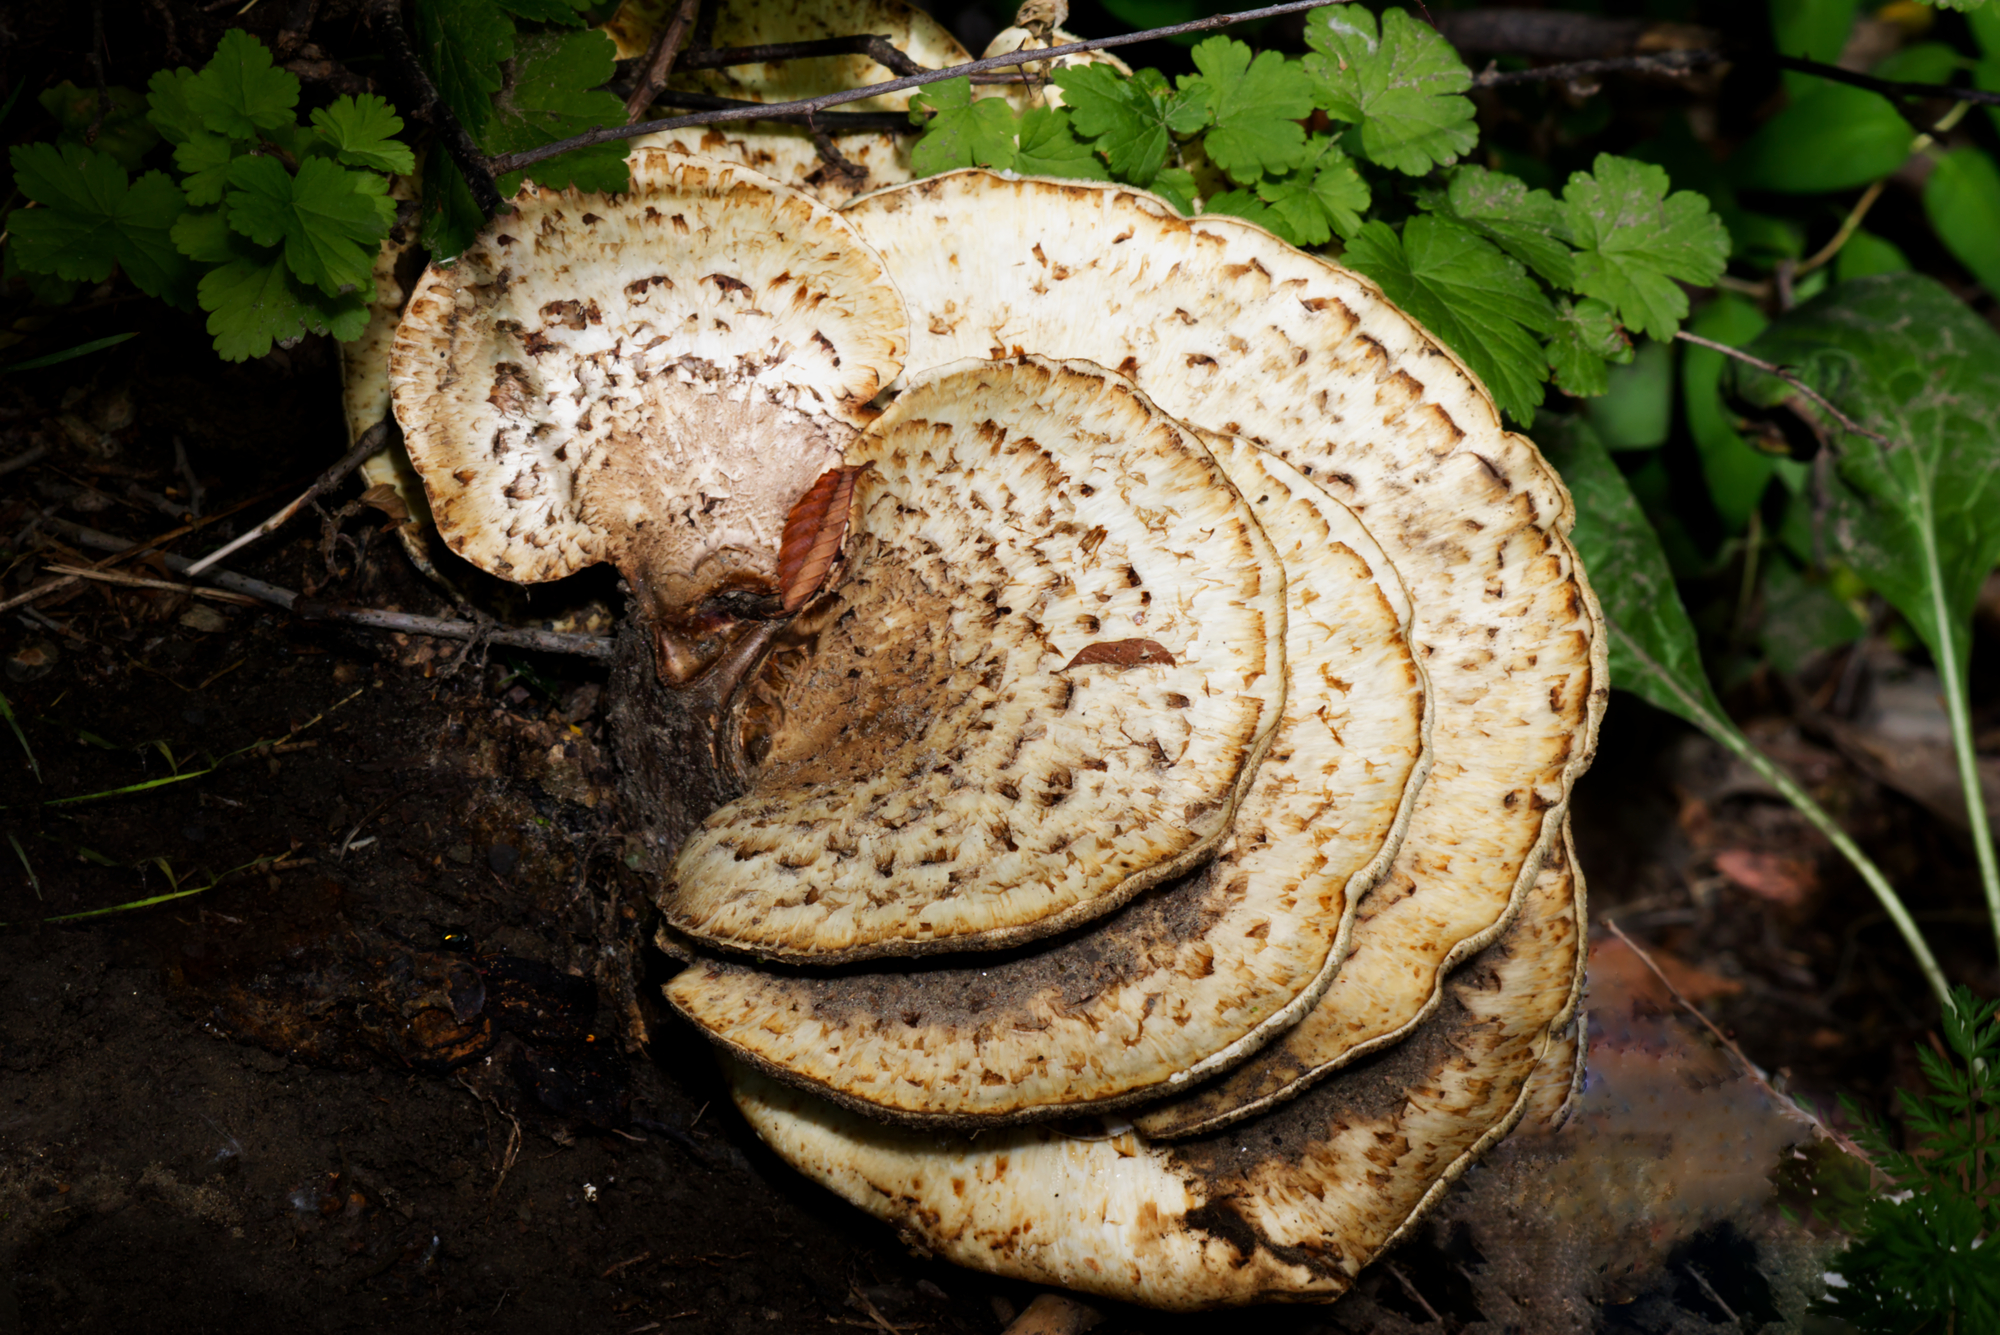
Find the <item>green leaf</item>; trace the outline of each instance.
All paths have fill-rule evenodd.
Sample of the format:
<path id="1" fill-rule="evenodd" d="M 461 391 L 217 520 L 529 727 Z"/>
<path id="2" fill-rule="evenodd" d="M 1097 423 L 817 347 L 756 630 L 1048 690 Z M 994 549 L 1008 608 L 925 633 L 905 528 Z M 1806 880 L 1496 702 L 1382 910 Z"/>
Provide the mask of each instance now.
<path id="1" fill-rule="evenodd" d="M 1856 187 L 1892 173 L 1907 159 L 1916 132 L 1884 97 L 1851 85 L 1820 81 L 1760 128 L 1728 159 L 1727 174 L 1739 188 L 1794 193 L 1818 193 Z"/>
<path id="2" fill-rule="evenodd" d="M 1726 355 L 1694 344 L 1684 344 L 1681 353 L 1682 404 L 1685 418 L 1694 440 L 1711 500 L 1730 532 L 1741 532 L 1761 501 L 1770 479 L 1783 460 L 1755 449 L 1736 429 L 1736 415 L 1724 405 L 1719 391 Z M 1751 341 L 1769 322 L 1752 302 L 1727 292 L 1706 306 L 1689 327 L 1692 333 L 1735 348 Z"/>
<path id="3" fill-rule="evenodd" d="M 2000 53 L 1989 47 L 1987 56 L 1973 66 L 1973 82 L 1975 87 L 1988 92 L 2000 92 Z M 1995 126 L 2000 128 L 2000 105 L 1987 104 L 1984 109 Z M 1990 9 L 1980 12 L 1996 15 L 1996 26 L 2000 26 L 2000 9 Z"/>
<path id="4" fill-rule="evenodd" d="M 1990 4 L 1967 6 L 1966 22 L 1981 52 L 1988 57 L 2000 57 L 2000 6 Z"/>
<path id="5" fill-rule="evenodd" d="M 224 360 L 241 361 L 266 355 L 274 343 L 289 346 L 310 333 L 328 333 L 345 342 L 359 338 L 368 326 L 368 295 L 359 291 L 331 297 L 297 280 L 283 257 L 271 250 L 264 258 L 243 257 L 210 271 L 199 283 L 200 306 L 211 313 L 206 328 L 214 338 L 216 351 Z"/>
<path id="6" fill-rule="evenodd" d="M 1309 13 L 1305 40 L 1314 53 L 1303 60 L 1304 71 L 1314 81 L 1317 103 L 1335 117 L 1359 126 L 1362 151 L 1374 162 L 1406 174 L 1421 175 L 1437 165 L 1449 165 L 1472 148 L 1477 138 L 1473 104 L 1462 95 L 1471 86 L 1471 76 L 1451 46 L 1436 31 L 1397 8 L 1384 12 L 1378 33 L 1376 18 L 1357 5 L 1335 5 Z"/>
<path id="7" fill-rule="evenodd" d="M 1351 160 L 1332 137 L 1321 135 L 1310 138 L 1299 166 L 1282 177 L 1267 179 L 1258 185 L 1257 194 L 1286 225 L 1279 231 L 1292 245 L 1324 245 L 1337 232 L 1344 240 L 1357 235 L 1362 225 L 1361 215 L 1371 206 L 1371 191 Z"/>
<path id="8" fill-rule="evenodd" d="M 1428 192 L 1419 198 L 1420 207 L 1455 218 L 1494 242 L 1558 288 L 1572 287 L 1574 279 L 1569 227 L 1561 206 L 1547 191 L 1529 189 L 1520 179 L 1468 164 L 1453 171 L 1447 191 Z"/>
<path id="9" fill-rule="evenodd" d="M 1927 217 L 1947 250 L 1964 265 L 1989 292 L 2000 293 L 2000 170 L 1983 150 L 1969 145 L 1941 154 L 1925 185 L 1922 199 Z"/>
<path id="10" fill-rule="evenodd" d="M 394 204 L 380 192 L 381 177 L 345 169 L 325 159 L 303 160 L 295 177 L 270 157 L 244 157 L 230 166 L 227 200 L 229 225 L 262 247 L 282 244 L 287 265 L 302 282 L 317 286 L 330 297 L 356 288 L 372 296 L 374 258 L 394 221 Z"/>
<path id="11" fill-rule="evenodd" d="M 514 57 L 515 29 L 510 19 L 488 0 L 415 0 L 411 7 L 413 42 L 439 94 L 469 133 L 478 138 L 484 131 L 492 113 L 491 96 L 502 87 L 501 65 Z"/>
<path id="12" fill-rule="evenodd" d="M 73 281 L 102 282 L 117 264 L 142 292 L 174 302 L 186 303 L 193 272 L 170 240 L 170 227 L 185 207 L 184 195 L 163 172 L 150 172 L 131 183 L 125 169 L 108 155 L 80 147 L 39 143 L 17 146 L 10 151 L 17 189 L 44 207 L 15 210 L 8 218 L 15 253 L 23 268 Z"/>
<path id="13" fill-rule="evenodd" d="M 926 127 L 911 151 L 912 165 L 916 175 L 927 176 L 964 167 L 979 166 L 1007 169 L 1014 164 L 1016 127 L 1013 115 L 1004 98 L 973 99 L 969 77 L 928 84 L 911 101 L 911 120 Z M 922 113 L 933 113 L 925 121 Z"/>
<path id="14" fill-rule="evenodd" d="M 585 26 L 585 18 L 576 11 L 589 9 L 593 0 L 580 0 L 580 4 L 567 0 L 497 0 L 498 7 L 520 18 L 535 22 L 544 22 L 572 28 Z"/>
<path id="15" fill-rule="evenodd" d="M 237 139 L 253 139 L 258 131 L 292 123 L 300 89 L 299 80 L 288 71 L 274 67 L 270 51 L 258 40 L 239 28 L 225 32 L 211 61 L 184 86 L 185 104 L 209 131 Z"/>
<path id="16" fill-rule="evenodd" d="M 1954 664 L 1963 673 L 1970 650 L 1969 625 L 1981 583 L 2000 557 L 2000 335 L 1929 277 L 1896 273 L 1843 283 L 1780 318 L 1747 348 L 1755 356 L 1786 366 L 1857 420 L 1895 442 L 1892 448 L 1844 432 L 1786 382 L 1732 361 L 1725 384 L 1754 405 L 1784 408 L 1819 426 L 1839 447 L 1827 530 L 1853 569 L 1901 612 L 1941 665 Z"/>
<path id="17" fill-rule="evenodd" d="M 1583 413 L 1608 451 L 1651 449 L 1663 444 L 1669 435 L 1672 417 L 1673 360 L 1669 346 L 1648 338 L 1640 342 L 1617 371 L 1607 372 L 1605 396 L 1583 405 Z"/>
<path id="18" fill-rule="evenodd" d="M 1567 299 L 1558 299 L 1556 331 L 1546 350 L 1555 383 L 1566 393 L 1580 398 L 1607 394 L 1610 384 L 1607 363 L 1629 363 L 1633 357 L 1632 345 L 1618 325 L 1610 305 L 1590 297 L 1572 305 Z"/>
<path id="19" fill-rule="evenodd" d="M 1714 734 L 1718 728 L 1739 736 L 1714 693 L 1699 653 L 1698 641 L 1656 535 L 1622 475 L 1594 431 L 1578 419 L 1557 419 L 1537 435 L 1542 449 L 1561 474 L 1575 502 L 1577 518 L 1571 538 L 1609 624 L 1612 684 Z"/>
<path id="20" fill-rule="evenodd" d="M 1052 78 L 1071 114 L 1071 127 L 1079 136 L 1096 141 L 1092 146 L 1106 156 L 1112 177 L 1144 188 L 1151 187 L 1168 159 L 1174 133 L 1192 133 L 1204 124 L 1205 109 L 1198 100 L 1175 94 L 1156 70 L 1143 70 L 1129 80 L 1107 64 L 1088 64 L 1058 70 Z"/>
<path id="21" fill-rule="evenodd" d="M 1810 579 L 1783 554 L 1774 554 L 1764 563 L 1763 610 L 1758 633 L 1760 647 L 1773 667 L 1786 676 L 1794 676 L 1827 650 L 1856 641 L 1866 628 L 1861 618 L 1820 580 Z"/>
<path id="22" fill-rule="evenodd" d="M 228 167 L 238 154 L 239 142 L 198 129 L 176 146 L 174 153 L 175 166 L 184 174 L 182 184 L 191 205 L 210 205 L 219 202 L 226 188 Z"/>
<path id="23" fill-rule="evenodd" d="M 1191 169 L 1177 167 L 1163 170 L 1154 177 L 1148 188 L 1170 204 L 1183 216 L 1192 216 L 1196 211 L 1197 190 Z"/>
<path id="24" fill-rule="evenodd" d="M 1858 9 L 1858 0 L 1773 0 L 1770 10 L 1772 36 L 1777 50 L 1783 54 L 1811 59 L 1828 64 L 1837 63 L 1844 48 Z M 1815 76 L 1802 72 L 1787 71 L 1782 76 L 1788 92 L 1796 98 L 1821 82 Z"/>
<path id="25" fill-rule="evenodd" d="M 1975 1199 L 1953 1183 L 1893 1199 L 1879 1197 L 1868 1204 L 1857 1240 L 1827 1264 L 1847 1282 L 1831 1289 L 1825 1309 L 1869 1331 L 1984 1331 L 2000 1329 L 2000 1268 L 1989 1250 L 1996 1244 Z"/>
<path id="26" fill-rule="evenodd" d="M 1252 191 L 1243 189 L 1235 189 L 1212 195 L 1202 203 L 1203 214 L 1220 214 L 1242 218 L 1262 226 L 1290 242 L 1295 243 L 1283 218 Z"/>
<path id="27" fill-rule="evenodd" d="M 1201 42 L 1190 54 L 1200 74 L 1180 78 L 1182 95 L 1204 108 L 1210 127 L 1202 143 L 1208 158 L 1239 184 L 1252 185 L 1263 175 L 1289 171 L 1303 158 L 1305 134 L 1299 122 L 1313 110 L 1312 86 L 1302 69 L 1272 50 L 1253 55 L 1248 45 L 1220 35 Z"/>
<path id="28" fill-rule="evenodd" d="M 1575 258 L 1575 290 L 1611 303 L 1628 329 L 1664 341 L 1673 337 L 1688 309 L 1687 298 L 1675 281 L 1711 286 L 1724 270 L 1729 246 L 1727 235 L 1705 198 L 1688 190 L 1669 194 L 1669 180 L 1662 168 L 1600 153 L 1591 174 L 1573 173 L 1564 192 L 1563 213 L 1579 252 Z"/>
<path id="29" fill-rule="evenodd" d="M 115 85 L 105 88 L 102 104 L 96 89 L 84 90 L 67 81 L 42 91 L 38 101 L 59 126 L 56 141 L 60 144 L 74 143 L 106 153 L 128 170 L 136 169 L 145 153 L 158 143 L 161 135 L 146 117 L 146 99 L 131 89 Z"/>
<path id="30" fill-rule="evenodd" d="M 320 138 L 333 148 L 339 161 L 350 166 L 367 167 L 394 174 L 407 174 L 415 168 L 413 150 L 394 139 L 403 130 L 403 122 L 386 100 L 372 94 L 338 97 L 328 108 L 315 109 L 310 116 Z"/>
<path id="31" fill-rule="evenodd" d="M 1835 260 L 1834 271 L 1836 280 L 1843 282 L 1876 274 L 1906 271 L 1912 267 L 1900 249 L 1888 241 L 1864 230 L 1855 232 L 1844 245 Z"/>
<path id="32" fill-rule="evenodd" d="M 1071 128 L 1071 116 L 1066 110 L 1034 107 L 1021 117 L 1015 170 L 1025 175 L 1075 179 L 1108 180 L 1105 167 L 1087 145 L 1078 140 Z"/>
<path id="33" fill-rule="evenodd" d="M 615 71 L 616 47 L 607 34 L 594 30 L 567 33 L 549 32 L 519 37 L 509 80 L 493 103 L 493 118 L 481 138 L 488 153 L 501 154 L 537 147 L 601 127 L 626 123 L 623 102 L 613 94 L 597 90 Z M 529 174 L 542 186 L 614 193 L 630 189 L 630 172 L 625 163 L 631 141 L 618 140 L 568 152 L 534 166 Z M 519 189 L 520 173 L 498 182 L 503 197 Z"/>
<path id="34" fill-rule="evenodd" d="M 485 219 L 463 178 L 446 152 L 427 153 L 423 166 L 423 187 L 420 209 L 419 243 L 436 261 L 449 262 L 462 253 L 484 225 Z"/>
<path id="35" fill-rule="evenodd" d="M 152 75 L 148 84 L 148 119 L 169 143 L 179 144 L 197 132 L 207 132 L 198 114 L 187 103 L 187 89 L 195 77 L 193 70 L 183 67 L 176 69 L 160 69 Z"/>
<path id="36" fill-rule="evenodd" d="M 1409 219 L 1400 238 L 1382 221 L 1370 221 L 1347 248 L 1342 261 L 1376 280 L 1389 298 L 1429 328 L 1481 378 L 1502 408 L 1523 426 L 1531 423 L 1543 396 L 1542 381 L 1546 361 L 1538 338 L 1556 333 L 1556 313 L 1536 283 L 1519 263 L 1461 224 L 1431 215 Z"/>

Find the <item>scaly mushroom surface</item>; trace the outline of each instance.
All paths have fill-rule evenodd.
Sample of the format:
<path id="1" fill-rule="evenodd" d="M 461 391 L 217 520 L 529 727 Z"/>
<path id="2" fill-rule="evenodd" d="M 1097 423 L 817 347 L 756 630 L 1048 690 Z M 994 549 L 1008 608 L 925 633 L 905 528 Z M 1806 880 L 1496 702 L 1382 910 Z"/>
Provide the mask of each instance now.
<path id="1" fill-rule="evenodd" d="M 1224 216 L 1183 219 L 1156 198 L 1127 188 L 1007 178 L 965 170 L 865 196 L 844 210 L 896 274 L 911 309 L 911 370 L 969 355 L 1004 356 L 1020 348 L 1088 358 L 1119 370 L 1182 420 L 1240 435 L 1296 467 L 1359 516 L 1403 577 L 1414 607 L 1413 638 L 1433 684 L 1435 762 L 1395 865 L 1360 910 L 1385 928 L 1354 950 L 1326 997 L 1303 1022 L 1221 1085 L 1139 1119 L 1152 1135 L 1189 1134 L 1266 1106 L 1346 1061 L 1406 1035 L 1442 998 L 1442 978 L 1505 928 L 1557 833 L 1574 780 L 1589 763 L 1609 682 L 1600 616 L 1564 535 L 1572 520 L 1568 493 L 1528 441 L 1503 429 L 1489 396 L 1462 364 L 1361 276 L 1294 249 L 1254 225 Z"/>
<path id="2" fill-rule="evenodd" d="M 1249 508 L 1198 439 L 1121 379 L 1092 366 L 1028 359 L 945 367 L 913 380 L 871 429 L 847 445 L 845 465 L 858 468 L 847 575 L 825 605 L 815 653 L 785 691 L 785 726 L 741 797 L 714 813 L 681 851 L 660 902 L 673 928 L 717 946 L 818 963 L 1014 944 L 1075 926 L 1186 870 L 1222 837 L 1278 723 L 1284 697 L 1284 568 Z M 1105 645 L 1148 648 L 1131 663 L 1102 655 Z"/>
<path id="3" fill-rule="evenodd" d="M 1358 905 L 1394 855 L 1428 766 L 1424 679 L 1407 642 L 1409 601 L 1379 548 L 1350 513 L 1290 467 L 1237 438 L 1202 435 L 1276 547 L 1287 576 L 1286 707 L 1271 748 L 1213 861 L 1105 919 L 1047 946 L 913 967 L 785 971 L 718 958 L 702 960 L 667 984 L 667 999 L 738 1058 L 865 1113 L 901 1120 L 980 1126 L 1119 1106 L 1183 1087 L 1236 1063 L 1292 1024 L 1317 1001 L 1339 967 Z M 1100 543 L 1081 564 L 1117 559 Z"/>

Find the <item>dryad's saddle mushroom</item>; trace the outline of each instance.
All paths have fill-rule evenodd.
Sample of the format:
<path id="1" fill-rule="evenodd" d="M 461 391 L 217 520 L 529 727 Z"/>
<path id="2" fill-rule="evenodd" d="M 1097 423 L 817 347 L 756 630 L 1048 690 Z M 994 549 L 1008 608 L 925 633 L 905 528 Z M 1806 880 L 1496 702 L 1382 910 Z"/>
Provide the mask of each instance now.
<path id="1" fill-rule="evenodd" d="M 637 153 L 629 196 L 528 196 L 455 267 L 428 272 L 394 341 L 394 402 L 443 537 L 470 560 L 515 580 L 551 579 L 592 560 L 616 563 L 634 595 L 613 682 L 627 821 L 655 841 L 661 945 L 686 962 L 667 998 L 724 1050 L 741 1111 L 782 1157 L 921 1244 L 971 1266 L 1170 1308 L 1336 1296 L 1495 1138 L 1562 1105 L 1576 1070 L 1582 886 L 1567 843 L 1568 791 L 1589 760 L 1607 687 L 1600 617 L 1568 543 L 1568 494 L 1460 362 L 1363 279 L 1233 218 L 1185 218 L 1137 191 L 964 172 L 862 196 L 840 213 L 743 167 L 654 148 Z"/>

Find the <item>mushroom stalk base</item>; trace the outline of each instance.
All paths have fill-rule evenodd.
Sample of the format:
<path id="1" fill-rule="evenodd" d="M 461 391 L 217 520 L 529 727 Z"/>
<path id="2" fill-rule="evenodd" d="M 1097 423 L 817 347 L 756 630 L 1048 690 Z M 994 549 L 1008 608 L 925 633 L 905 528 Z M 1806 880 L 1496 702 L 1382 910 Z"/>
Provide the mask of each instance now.
<path id="1" fill-rule="evenodd" d="M 780 622 L 754 624 L 701 675 L 681 687 L 670 686 L 658 673 L 652 629 L 641 617 L 628 616 L 617 634 L 609 683 L 611 724 L 620 771 L 620 795 L 628 830 L 643 839 L 664 866 L 691 832 L 713 811 L 742 793 L 746 784 L 733 729 L 740 695 L 770 647 Z"/>

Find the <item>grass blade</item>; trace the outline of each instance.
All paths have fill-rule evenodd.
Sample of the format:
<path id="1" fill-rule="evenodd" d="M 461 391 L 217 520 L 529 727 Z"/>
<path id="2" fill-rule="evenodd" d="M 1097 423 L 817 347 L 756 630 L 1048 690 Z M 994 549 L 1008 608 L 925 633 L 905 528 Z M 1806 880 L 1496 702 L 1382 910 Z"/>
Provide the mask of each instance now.
<path id="1" fill-rule="evenodd" d="M 136 331 L 86 342 L 64 350 L 0 367 L 0 374 L 8 374 L 48 367 L 88 355 L 124 342 L 138 336 Z"/>
<path id="2" fill-rule="evenodd" d="M 9 831 L 7 835 L 8 840 L 22 864 L 38 900 L 44 899 L 38 877 L 19 839 L 13 832 Z"/>
<path id="3" fill-rule="evenodd" d="M 3 718 L 15 735 L 28 759 L 29 763 L 38 783 L 43 781 L 38 762 L 17 719 L 10 702 L 4 693 L 0 693 L 0 718 Z"/>

